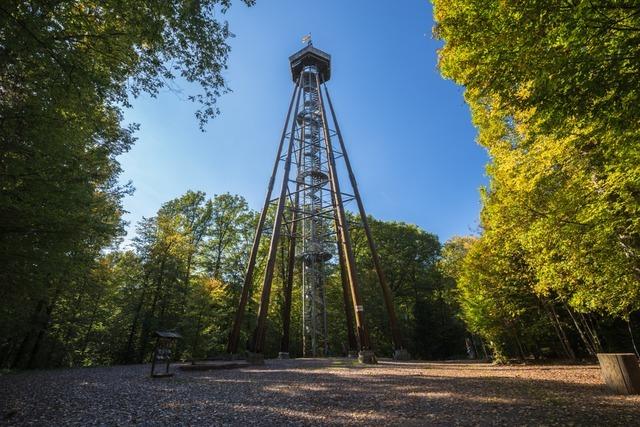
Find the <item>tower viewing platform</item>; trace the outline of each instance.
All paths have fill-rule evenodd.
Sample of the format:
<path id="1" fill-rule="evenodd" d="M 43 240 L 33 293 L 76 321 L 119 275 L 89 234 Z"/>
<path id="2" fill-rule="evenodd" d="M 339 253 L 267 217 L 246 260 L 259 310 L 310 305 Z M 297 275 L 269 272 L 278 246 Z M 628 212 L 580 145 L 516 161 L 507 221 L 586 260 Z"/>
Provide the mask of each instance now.
<path id="1" fill-rule="evenodd" d="M 292 78 L 294 82 L 296 81 L 305 67 L 310 66 L 315 66 L 319 74 L 321 84 L 329 80 L 331 75 L 331 56 L 309 44 L 309 45 L 289 57 L 291 68 Z"/>

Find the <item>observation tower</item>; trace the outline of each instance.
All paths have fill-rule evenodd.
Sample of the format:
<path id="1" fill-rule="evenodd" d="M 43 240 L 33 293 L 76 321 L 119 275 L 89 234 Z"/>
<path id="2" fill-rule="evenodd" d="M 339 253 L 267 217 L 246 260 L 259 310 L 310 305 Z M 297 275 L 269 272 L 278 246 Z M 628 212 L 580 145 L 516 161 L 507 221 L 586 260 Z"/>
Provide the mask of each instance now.
<path id="1" fill-rule="evenodd" d="M 320 357 L 339 353 L 343 349 L 329 349 L 329 328 L 346 327 L 349 353 L 358 353 L 359 360 L 364 363 L 376 363 L 365 319 L 364 305 L 361 296 L 351 238 L 350 228 L 355 225 L 363 227 L 387 310 L 394 347 L 394 358 L 408 359 L 397 323 L 391 290 L 386 282 L 355 177 L 326 84 L 331 76 L 331 56 L 313 46 L 309 37 L 307 46 L 289 57 L 291 73 L 294 86 L 264 202 L 255 232 L 239 303 L 226 350 L 231 354 L 237 353 L 246 306 L 254 279 L 255 268 L 262 239 L 269 239 L 256 326 L 247 346 L 251 361 L 260 363 L 263 357 L 268 310 L 278 251 L 286 258 L 282 315 L 283 326 L 279 357 L 287 358 L 289 354 L 292 291 L 294 284 L 302 286 L 302 315 L 303 357 Z M 339 267 L 341 281 L 346 325 L 328 325 L 326 305 L 327 272 Z M 359 224 L 351 224 L 343 204 L 354 200 L 359 214 Z M 347 173 L 350 193 L 342 190 L 337 166 L 340 161 Z"/>

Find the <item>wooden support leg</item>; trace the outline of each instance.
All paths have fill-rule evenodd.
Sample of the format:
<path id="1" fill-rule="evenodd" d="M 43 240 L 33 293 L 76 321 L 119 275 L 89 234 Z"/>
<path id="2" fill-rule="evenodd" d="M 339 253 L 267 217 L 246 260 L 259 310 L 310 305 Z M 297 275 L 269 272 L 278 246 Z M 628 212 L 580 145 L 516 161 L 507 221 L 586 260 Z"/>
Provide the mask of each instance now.
<path id="1" fill-rule="evenodd" d="M 290 338 L 290 325 L 293 281 L 295 269 L 295 254 L 297 235 L 298 221 L 299 199 L 300 183 L 297 181 L 293 204 L 291 207 L 291 234 L 289 242 L 288 257 L 287 272 L 284 293 L 283 322 L 283 331 L 280 349 L 280 358 L 288 358 L 289 354 Z M 298 159 L 297 164 L 300 165 L 302 156 L 302 148 L 300 147 L 298 154 Z"/>
<path id="2" fill-rule="evenodd" d="M 338 219 L 340 232 L 341 241 L 345 256 L 347 274 L 349 281 L 357 328 L 359 339 L 360 360 L 364 363 L 376 363 L 375 356 L 371 350 L 370 340 L 364 317 L 364 309 L 361 298 L 355 268 L 355 260 L 353 252 L 350 234 L 348 228 L 348 224 L 342 200 L 342 196 L 336 170 L 335 158 L 331 142 L 323 103 L 324 104 L 318 76 L 316 74 L 316 82 L 320 99 L 319 105 L 322 119 L 324 140 L 327 153 L 329 174 L 331 186 L 331 190 L 335 197 L 337 208 L 335 213 Z"/>
<path id="3" fill-rule="evenodd" d="M 278 243 L 281 232 L 281 228 L 288 185 L 290 169 L 295 137 L 296 122 L 295 118 L 298 113 L 298 102 L 296 102 L 294 116 L 292 123 L 289 142 L 285 162 L 280 193 L 277 206 L 268 254 L 266 267 L 263 282 L 263 286 L 258 315 L 258 320 L 257 324 L 249 350 L 260 355 L 263 351 L 270 294 L 276 259 Z M 298 90 L 298 98 L 299 98 L 301 90 Z"/>
<path id="4" fill-rule="evenodd" d="M 395 352 L 394 357 L 401 359 L 407 359 L 409 356 L 404 347 L 393 303 L 393 298 L 391 290 L 384 275 L 379 258 L 377 249 L 372 235 L 367 216 L 352 168 L 331 100 L 325 84 L 324 89 L 326 94 L 329 107 L 335 127 L 342 154 L 349 177 L 365 232 L 375 268 L 382 290 L 386 308 L 388 313 L 391 329 Z"/>
<path id="5" fill-rule="evenodd" d="M 300 90 L 297 84 L 294 88 L 287 114 L 270 179 L 266 196 L 256 229 L 245 276 L 237 311 L 236 311 L 227 347 L 227 353 L 232 354 L 237 353 L 240 333 L 250 289 L 253 281 L 253 275 L 263 229 L 266 218 L 274 184 L 282 152 L 292 109 L 295 101 L 296 105 L 300 96 Z M 293 122 L 295 125 L 295 116 Z"/>
<path id="6" fill-rule="evenodd" d="M 337 249 L 339 260 L 340 273 L 345 313 L 345 317 L 347 330 L 348 347 L 347 351 L 349 356 L 353 352 L 357 352 L 359 347 L 356 336 L 353 329 L 353 305 L 351 299 L 348 279 L 343 245 L 337 213 L 337 203 L 335 195 L 332 192 L 332 203 L 334 211 L 334 219 L 337 243 Z"/>

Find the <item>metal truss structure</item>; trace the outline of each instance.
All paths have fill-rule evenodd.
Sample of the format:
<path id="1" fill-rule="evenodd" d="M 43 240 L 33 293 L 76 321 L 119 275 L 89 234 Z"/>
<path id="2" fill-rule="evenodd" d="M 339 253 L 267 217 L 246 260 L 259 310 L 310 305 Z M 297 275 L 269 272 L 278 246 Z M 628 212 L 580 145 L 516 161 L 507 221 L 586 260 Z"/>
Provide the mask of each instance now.
<path id="1" fill-rule="evenodd" d="M 283 326 L 280 353 L 288 356 L 292 290 L 296 262 L 300 262 L 302 274 L 303 319 L 303 354 L 307 358 L 328 355 L 326 298 L 325 300 L 326 265 L 332 258 L 335 244 L 341 276 L 349 350 L 358 351 L 362 362 L 375 363 L 364 315 L 364 310 L 359 288 L 348 219 L 343 204 L 355 199 L 380 284 L 389 318 L 396 358 L 406 358 L 395 313 L 391 291 L 385 279 L 355 178 L 326 85 L 331 73 L 330 56 L 310 44 L 290 57 L 292 77 L 295 84 L 264 203 L 258 222 L 239 303 L 226 351 L 231 354 L 237 353 L 241 327 L 253 279 L 261 237 L 267 233 L 266 225 L 269 208 L 275 205 L 275 210 L 265 268 L 257 322 L 248 350 L 255 355 L 263 354 L 269 302 L 279 244 L 286 244 L 286 271 L 284 287 Z M 343 160 L 353 195 L 341 191 L 337 167 L 337 160 Z M 282 178 L 278 197 L 272 198 L 277 176 Z M 334 130 L 331 130 L 325 107 L 325 97 L 328 105 Z"/>

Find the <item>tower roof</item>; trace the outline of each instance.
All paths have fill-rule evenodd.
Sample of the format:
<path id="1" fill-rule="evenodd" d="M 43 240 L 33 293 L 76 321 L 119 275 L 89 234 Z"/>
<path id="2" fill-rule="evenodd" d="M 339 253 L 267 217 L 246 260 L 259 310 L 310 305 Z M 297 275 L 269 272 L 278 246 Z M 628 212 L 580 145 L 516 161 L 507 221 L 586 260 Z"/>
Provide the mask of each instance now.
<path id="1" fill-rule="evenodd" d="M 290 64 L 291 66 L 292 78 L 295 82 L 300 75 L 304 67 L 309 66 L 316 66 L 319 72 L 320 82 L 322 83 L 330 79 L 331 71 L 331 56 L 328 54 L 310 45 L 309 45 L 289 57 Z"/>

